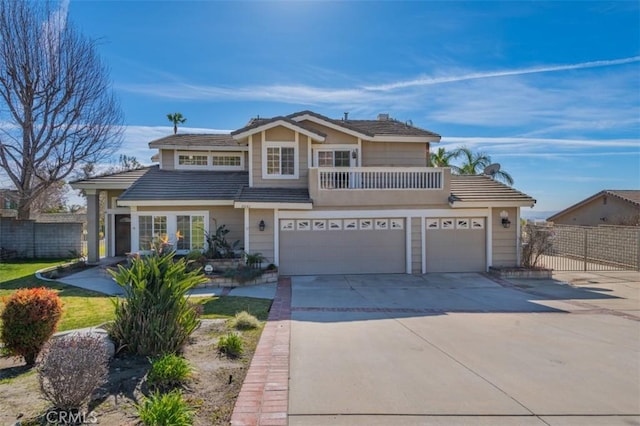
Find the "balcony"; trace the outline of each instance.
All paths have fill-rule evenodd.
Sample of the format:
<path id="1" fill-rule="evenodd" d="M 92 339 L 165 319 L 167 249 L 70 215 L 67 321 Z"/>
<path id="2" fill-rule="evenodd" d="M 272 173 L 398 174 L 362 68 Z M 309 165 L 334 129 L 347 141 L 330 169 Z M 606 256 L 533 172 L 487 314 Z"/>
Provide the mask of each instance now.
<path id="1" fill-rule="evenodd" d="M 309 193 L 315 205 L 320 206 L 374 206 L 431 205 L 446 204 L 449 191 L 450 169 L 418 167 L 384 167 L 326 168 L 309 168 Z"/>
<path id="2" fill-rule="evenodd" d="M 435 189 L 439 190 L 443 188 L 443 170 L 430 168 L 366 167 L 362 168 L 319 168 L 319 190 L 348 190 L 352 189 L 363 190 L 393 190 L 402 189 L 406 190 L 417 189 Z"/>

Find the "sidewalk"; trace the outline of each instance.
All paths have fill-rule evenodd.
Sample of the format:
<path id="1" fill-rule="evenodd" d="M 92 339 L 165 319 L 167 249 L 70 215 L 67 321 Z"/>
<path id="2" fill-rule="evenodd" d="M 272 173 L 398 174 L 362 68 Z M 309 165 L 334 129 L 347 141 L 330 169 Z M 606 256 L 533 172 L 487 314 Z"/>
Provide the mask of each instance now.
<path id="1" fill-rule="evenodd" d="M 37 278 L 47 281 L 54 281 L 97 292 L 112 296 L 120 296 L 124 295 L 123 289 L 115 282 L 106 269 L 107 266 L 115 264 L 120 259 L 116 258 L 103 258 L 98 266 L 55 280 L 47 279 L 36 273 Z M 194 297 L 206 297 L 226 295 L 270 299 L 275 297 L 277 283 L 266 284 L 233 288 L 218 287 L 206 288 L 197 288 L 190 291 L 190 295 Z"/>

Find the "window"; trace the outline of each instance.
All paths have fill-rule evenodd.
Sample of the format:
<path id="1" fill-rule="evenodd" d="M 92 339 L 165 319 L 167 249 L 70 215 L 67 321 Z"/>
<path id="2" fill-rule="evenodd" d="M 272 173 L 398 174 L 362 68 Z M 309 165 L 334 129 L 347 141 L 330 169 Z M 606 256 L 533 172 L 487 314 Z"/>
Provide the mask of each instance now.
<path id="1" fill-rule="evenodd" d="M 297 150 L 295 142 L 265 142 L 265 146 L 263 150 L 263 177 L 268 178 L 298 178 L 298 166 L 296 161 L 297 155 Z"/>
<path id="2" fill-rule="evenodd" d="M 352 150 L 318 150 L 317 153 L 317 161 L 318 167 L 351 167 L 351 158 Z"/>
<path id="3" fill-rule="evenodd" d="M 139 230 L 139 248 L 142 250 L 150 250 L 154 241 L 154 238 L 167 238 L 167 216 L 153 216 L 147 215 L 143 216 L 141 215 L 138 220 L 139 220 L 138 226 Z"/>
<path id="4" fill-rule="evenodd" d="M 212 164 L 214 168 L 242 169 L 242 156 L 235 154 L 213 154 L 212 159 Z"/>
<path id="5" fill-rule="evenodd" d="M 208 156 L 203 154 L 178 154 L 178 165 L 185 166 L 208 166 Z"/>
<path id="6" fill-rule="evenodd" d="M 176 247 L 177 250 L 200 250 L 204 249 L 205 236 L 204 235 L 204 216 L 177 215 L 176 220 L 178 237 Z"/>

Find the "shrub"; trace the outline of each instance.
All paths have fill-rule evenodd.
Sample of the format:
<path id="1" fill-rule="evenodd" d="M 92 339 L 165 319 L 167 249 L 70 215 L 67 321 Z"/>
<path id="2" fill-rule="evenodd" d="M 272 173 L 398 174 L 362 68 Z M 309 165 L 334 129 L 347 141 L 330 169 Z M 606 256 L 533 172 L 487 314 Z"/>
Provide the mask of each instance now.
<path id="1" fill-rule="evenodd" d="M 156 392 L 143 400 L 141 404 L 136 405 L 140 419 L 144 425 L 151 426 L 185 426 L 192 425 L 193 413 L 190 407 L 184 400 L 179 390 L 174 390 L 170 392 L 163 394 Z"/>
<path id="2" fill-rule="evenodd" d="M 223 354 L 229 357 L 234 358 L 238 357 L 244 352 L 243 346 L 243 342 L 241 338 L 238 334 L 230 333 L 225 336 L 220 336 L 218 343 L 218 351 Z"/>
<path id="3" fill-rule="evenodd" d="M 259 327 L 260 323 L 257 318 L 246 311 L 241 312 L 237 313 L 232 321 L 232 325 L 237 329 L 242 330 L 254 329 Z"/>
<path id="4" fill-rule="evenodd" d="M 522 240 L 523 244 L 522 249 L 522 265 L 527 268 L 533 268 L 537 267 L 538 262 L 541 256 L 552 249 L 553 245 L 553 229 L 549 227 L 536 225 L 529 223 L 522 227 Z"/>
<path id="5" fill-rule="evenodd" d="M 45 399 L 52 403 L 55 408 L 64 410 L 77 409 L 90 398 L 93 392 L 106 381 L 108 373 L 108 365 L 109 355 L 104 340 L 97 336 L 76 334 L 52 339 L 45 347 L 37 368 L 40 389 Z"/>
<path id="6" fill-rule="evenodd" d="M 3 325 L 0 337 L 5 346 L 4 350 L 11 355 L 23 357 L 27 365 L 34 365 L 37 357 L 45 343 L 53 335 L 62 314 L 62 302 L 55 291 L 42 287 L 43 288 L 20 289 L 7 298 L 4 310 L 1 316 Z"/>
<path id="7" fill-rule="evenodd" d="M 168 389 L 179 386 L 186 382 L 191 374 L 191 369 L 188 362 L 184 358 L 174 354 L 168 354 L 152 361 L 151 368 L 147 376 L 147 382 L 149 386 L 162 390 Z"/>
<path id="8" fill-rule="evenodd" d="M 174 262 L 174 252 L 157 254 L 132 260 L 131 266 L 127 268 L 120 265 L 118 271 L 112 273 L 117 283 L 125 289 L 125 299 L 115 299 L 115 319 L 109 328 L 109 334 L 119 347 L 124 347 L 130 353 L 151 356 L 178 352 L 199 324 L 198 314 L 193 304 L 189 303 L 187 294 L 190 289 L 201 283 L 206 282 L 206 278 L 194 271 L 189 273 L 186 269 L 186 262 L 184 258 Z"/>

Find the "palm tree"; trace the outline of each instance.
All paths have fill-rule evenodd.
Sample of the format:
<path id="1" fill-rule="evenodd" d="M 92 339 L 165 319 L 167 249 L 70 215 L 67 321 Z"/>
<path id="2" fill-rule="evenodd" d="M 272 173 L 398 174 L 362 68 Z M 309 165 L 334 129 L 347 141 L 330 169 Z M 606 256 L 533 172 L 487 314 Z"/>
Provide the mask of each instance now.
<path id="1" fill-rule="evenodd" d="M 168 120 L 172 122 L 174 126 L 174 134 L 177 134 L 178 124 L 182 124 L 186 122 L 187 120 L 188 119 L 184 118 L 182 114 L 178 112 L 177 112 L 173 114 L 167 114 L 167 116 Z"/>
<path id="2" fill-rule="evenodd" d="M 460 147 L 453 151 L 455 153 L 454 158 L 462 157 L 463 159 L 461 166 L 452 166 L 452 171 L 457 174 L 462 175 L 478 175 L 483 173 L 484 169 L 492 163 L 491 157 L 485 153 L 472 151 L 466 147 Z M 514 181 L 511 175 L 503 170 L 500 170 L 492 176 L 492 178 L 503 181 L 509 185 L 513 185 Z"/>
<path id="3" fill-rule="evenodd" d="M 451 151 L 447 152 L 444 148 L 440 147 L 435 153 L 431 152 L 429 153 L 428 166 L 431 167 L 451 167 L 450 161 L 455 158 L 459 155 L 456 151 Z"/>

